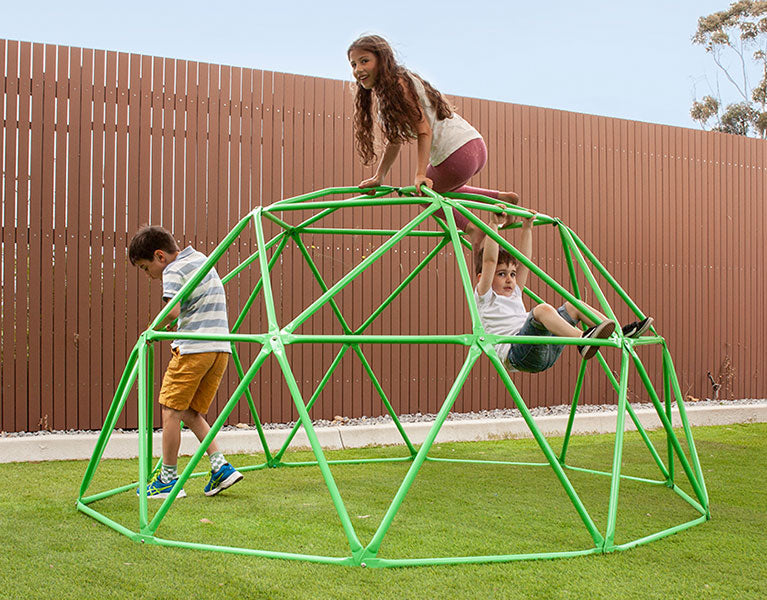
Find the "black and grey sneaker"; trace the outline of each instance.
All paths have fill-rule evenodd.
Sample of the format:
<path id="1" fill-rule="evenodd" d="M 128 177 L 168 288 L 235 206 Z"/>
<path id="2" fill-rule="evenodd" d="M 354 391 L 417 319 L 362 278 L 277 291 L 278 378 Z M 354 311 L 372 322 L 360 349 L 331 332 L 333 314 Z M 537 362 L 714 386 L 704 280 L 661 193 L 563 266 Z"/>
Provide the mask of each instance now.
<path id="1" fill-rule="evenodd" d="M 633 338 L 637 338 L 649 329 L 653 322 L 653 317 L 646 317 L 643 319 L 626 325 L 622 327 L 622 332 L 624 337 Z"/>
<path id="2" fill-rule="evenodd" d="M 608 319 L 600 323 L 585 330 L 581 337 L 585 339 L 593 338 L 594 339 L 606 339 L 615 331 L 615 322 Z M 577 346 L 579 352 L 584 359 L 590 359 L 596 354 L 599 349 L 599 347 L 595 345 Z"/>

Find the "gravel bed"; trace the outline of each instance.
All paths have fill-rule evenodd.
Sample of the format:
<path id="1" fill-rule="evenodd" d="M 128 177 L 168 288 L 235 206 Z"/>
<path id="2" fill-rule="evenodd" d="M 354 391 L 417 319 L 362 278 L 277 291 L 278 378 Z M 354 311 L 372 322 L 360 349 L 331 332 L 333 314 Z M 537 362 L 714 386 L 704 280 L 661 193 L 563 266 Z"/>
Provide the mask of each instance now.
<path id="1" fill-rule="evenodd" d="M 313 421 L 314 427 L 327 427 L 365 425 L 388 424 L 393 421 L 388 414 L 383 416 L 352 418 L 338 415 L 332 420 L 321 419 Z M 495 409 L 464 413 L 449 413 L 447 420 L 456 421 L 479 419 L 505 419 L 522 417 L 518 409 Z M 65 434 L 77 435 L 98 433 L 99 430 L 61 430 L 26 432 L 0 432 L 0 438 Z M 708 399 L 696 402 L 687 402 L 685 406 L 706 407 L 726 405 L 738 405 L 761 404 L 767 402 L 767 399 L 716 400 Z M 534 417 L 550 415 L 562 415 L 569 414 L 570 404 L 529 409 Z M 399 418 L 402 423 L 423 422 L 435 421 L 436 414 L 431 413 L 399 414 Z M 615 412 L 618 405 L 582 405 L 577 407 L 577 413 Z M 293 428 L 295 422 L 288 423 L 268 423 L 263 425 L 264 430 Z M 255 425 L 241 423 L 223 427 L 222 430 L 256 430 Z M 632 407 L 636 410 L 654 407 L 651 403 L 633 403 Z M 117 432 L 128 432 L 136 430 L 116 429 Z"/>

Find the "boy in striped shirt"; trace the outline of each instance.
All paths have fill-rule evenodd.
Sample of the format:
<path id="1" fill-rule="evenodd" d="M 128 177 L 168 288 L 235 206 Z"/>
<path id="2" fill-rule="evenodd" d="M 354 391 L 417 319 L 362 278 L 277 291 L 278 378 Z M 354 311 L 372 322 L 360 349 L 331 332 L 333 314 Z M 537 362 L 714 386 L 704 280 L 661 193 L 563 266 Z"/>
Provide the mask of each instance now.
<path id="1" fill-rule="evenodd" d="M 231 350 L 229 342 L 181 339 L 171 342 L 172 356 L 164 377 L 159 399 L 162 409 L 163 434 L 162 439 L 163 456 L 162 469 L 148 485 L 147 496 L 153 498 L 166 498 L 178 480 L 177 461 L 181 438 L 180 425 L 182 421 L 201 442 L 210 430 L 205 417 L 225 371 Z M 132 264 L 140 268 L 152 279 L 161 279 L 163 286 L 163 300 L 168 303 L 208 258 L 190 246 L 180 250 L 172 234 L 160 226 L 145 226 L 136 233 L 129 245 L 129 258 Z M 190 333 L 225 334 L 229 332 L 225 292 L 221 281 L 215 269 L 211 269 L 186 300 L 175 305 L 158 327 Z M 204 489 L 205 496 L 212 496 L 238 482 L 244 477 L 227 462 L 214 439 L 207 450 L 211 463 L 211 477 Z M 184 497 L 186 492 L 182 488 L 176 497 Z M 171 326 L 177 319 L 177 326 Z"/>

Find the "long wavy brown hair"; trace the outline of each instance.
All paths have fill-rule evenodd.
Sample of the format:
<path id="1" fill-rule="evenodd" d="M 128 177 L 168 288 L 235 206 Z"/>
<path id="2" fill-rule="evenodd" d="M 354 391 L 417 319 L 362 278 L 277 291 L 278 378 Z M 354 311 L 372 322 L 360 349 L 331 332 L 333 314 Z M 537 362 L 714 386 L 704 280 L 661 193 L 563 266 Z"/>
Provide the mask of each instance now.
<path id="1" fill-rule="evenodd" d="M 375 87 L 371 90 L 365 89 L 360 85 L 356 84 L 354 121 L 355 145 L 363 164 L 369 165 L 377 159 L 374 143 L 373 94 L 374 93 L 381 121 L 380 125 L 386 140 L 391 143 L 406 143 L 415 138 L 416 127 L 422 115 L 417 99 L 417 92 L 409 74 L 419 79 L 423 84 L 428 98 L 436 110 L 437 119 L 442 120 L 452 115 L 452 109 L 440 92 L 419 76 L 397 63 L 391 45 L 379 35 L 367 35 L 359 38 L 350 45 L 347 51 L 347 58 L 352 50 L 361 50 L 373 53 L 377 57 L 378 71 Z M 407 86 L 414 101 L 408 99 L 401 89 L 400 80 Z"/>

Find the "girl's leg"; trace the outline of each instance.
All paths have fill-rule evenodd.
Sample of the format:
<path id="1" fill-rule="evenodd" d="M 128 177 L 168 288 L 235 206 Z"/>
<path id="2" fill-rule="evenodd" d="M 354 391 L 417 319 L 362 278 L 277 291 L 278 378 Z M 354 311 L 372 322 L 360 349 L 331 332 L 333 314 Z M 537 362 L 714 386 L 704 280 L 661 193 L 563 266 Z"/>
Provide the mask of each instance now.
<path id="1" fill-rule="evenodd" d="M 469 179 L 483 168 L 487 158 L 487 152 L 484 140 L 478 138 L 468 142 L 454 152 L 446 159 L 437 166 L 428 165 L 426 174 L 434 183 L 433 190 L 439 193 L 459 190 Z M 471 234 L 476 228 L 462 215 L 455 212 L 456 223 L 459 228 Z M 444 211 L 440 211 L 435 214 L 444 219 Z M 490 197 L 497 198 L 497 192 L 485 191 L 496 194 Z"/>
<path id="2" fill-rule="evenodd" d="M 515 203 L 520 200 L 516 193 L 466 186 L 467 181 L 483 168 L 487 160 L 487 149 L 483 138 L 476 138 L 463 145 L 437 166 L 428 165 L 426 174 L 434 183 L 434 191 L 443 192 L 476 193 L 492 198 Z M 485 234 L 467 220 L 463 215 L 455 214 L 456 222 L 458 227 L 469 234 L 473 246 L 477 249 Z M 444 212 L 440 211 L 436 215 L 445 218 Z"/>

